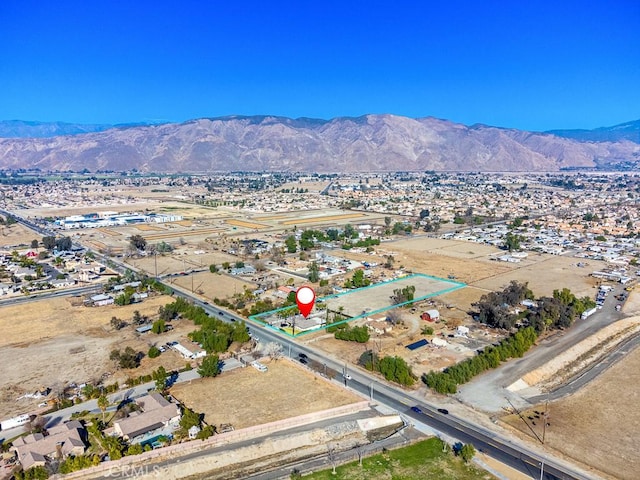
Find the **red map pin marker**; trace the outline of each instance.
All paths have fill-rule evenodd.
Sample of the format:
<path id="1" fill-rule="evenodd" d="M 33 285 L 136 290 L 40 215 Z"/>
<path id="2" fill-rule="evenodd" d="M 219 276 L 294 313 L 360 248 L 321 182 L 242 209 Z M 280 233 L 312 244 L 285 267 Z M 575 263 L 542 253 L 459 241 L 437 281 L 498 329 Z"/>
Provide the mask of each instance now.
<path id="1" fill-rule="evenodd" d="M 313 289 L 307 286 L 303 286 L 298 289 L 296 295 L 296 300 L 299 310 L 305 319 L 310 313 L 314 306 L 316 297 Z"/>

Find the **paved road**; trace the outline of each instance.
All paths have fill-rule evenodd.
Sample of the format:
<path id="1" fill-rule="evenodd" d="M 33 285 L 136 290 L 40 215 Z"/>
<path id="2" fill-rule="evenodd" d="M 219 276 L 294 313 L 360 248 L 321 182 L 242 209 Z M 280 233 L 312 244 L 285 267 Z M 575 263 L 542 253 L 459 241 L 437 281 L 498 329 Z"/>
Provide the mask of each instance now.
<path id="1" fill-rule="evenodd" d="M 497 412 L 509 407 L 508 398 L 517 408 L 526 408 L 532 405 L 523 394 L 534 397 L 542 393 L 534 391 L 524 392 L 511 392 L 505 389 L 527 373 L 554 359 L 561 353 L 596 333 L 603 328 L 616 322 L 627 315 L 615 310 L 615 305 L 619 302 L 613 297 L 623 291 L 624 287 L 619 285 L 608 296 L 602 309 L 585 320 L 578 319 L 570 329 L 555 334 L 542 341 L 520 359 L 513 359 L 503 365 L 498 369 L 489 371 L 460 387 L 457 397 L 462 402 L 476 407 L 484 411 Z"/>
<path id="2" fill-rule="evenodd" d="M 623 358 L 630 352 L 640 345 L 640 332 L 626 339 L 616 346 L 603 360 L 596 363 L 586 370 L 581 372 L 562 386 L 547 394 L 529 397 L 528 401 L 534 404 L 540 403 L 549 400 L 556 400 L 576 392 L 592 380 Z"/>
<path id="3" fill-rule="evenodd" d="M 335 381 L 355 390 L 371 399 L 464 443 L 471 443 L 487 454 L 529 475 L 540 475 L 540 466 L 544 458 L 546 479 L 585 479 L 592 478 L 570 465 L 534 452 L 526 445 L 514 442 L 470 421 L 450 415 L 444 415 L 437 411 L 437 406 L 429 405 L 400 389 L 391 388 L 381 382 L 375 377 L 358 370 L 349 370 L 350 380 L 343 376 L 344 363 L 329 357 L 304 345 L 300 345 L 271 328 L 251 326 L 250 330 L 255 338 L 263 342 L 276 342 L 284 345 L 284 353 L 296 359 L 302 352 L 312 361 L 336 372 Z M 220 318 L 242 320 L 238 315 L 204 304 L 196 299 L 194 303 L 203 305 L 206 310 L 214 314 L 224 313 Z M 410 407 L 420 404 L 421 413 L 414 412 Z M 180 295 L 190 296 L 182 293 L 176 293 Z"/>
<path id="4" fill-rule="evenodd" d="M 420 412 L 411 411 L 409 407 L 420 402 L 398 388 L 393 389 L 378 382 L 374 376 L 358 371 L 353 371 L 349 380 L 339 374 L 336 380 L 346 384 L 362 393 L 368 394 L 377 401 L 399 412 L 404 412 L 408 415 L 464 443 L 471 443 L 486 453 L 526 473 L 536 472 L 543 459 L 528 446 L 517 444 L 468 420 L 440 413 L 435 406 L 420 403 Z M 253 336 L 263 342 L 278 342 L 293 356 L 303 353 L 329 368 L 339 372 L 343 369 L 343 363 L 311 348 L 297 344 L 294 340 L 271 328 L 260 326 L 251 326 L 250 330 Z M 589 478 L 572 466 L 547 457 L 545 461 L 549 466 L 549 473 L 543 478 L 580 479 Z M 239 321 L 244 319 L 230 312 L 206 304 L 191 294 L 176 291 L 176 295 L 181 296 L 203 307 L 207 312 L 227 321 Z M 130 268 L 112 260 L 118 270 Z M 585 329 L 576 330 L 584 333 Z M 574 331 L 571 336 L 577 336 Z"/>
<path id="5" fill-rule="evenodd" d="M 92 293 L 98 293 L 102 292 L 102 285 L 98 284 L 84 286 L 54 290 L 48 290 L 26 295 L 14 296 L 0 299 L 0 305 L 13 305 L 40 300 L 49 299 L 53 297 L 61 296 L 84 295 Z"/>
<path id="6" fill-rule="evenodd" d="M 286 438 L 292 435 L 309 431 L 310 429 L 325 428 L 334 425 L 339 422 L 354 421 L 360 419 L 370 418 L 372 415 L 372 411 L 364 411 L 341 417 L 339 419 L 333 418 L 310 424 L 292 428 L 278 432 L 274 432 L 258 436 L 250 439 L 229 444 L 196 451 L 181 456 L 177 459 L 173 458 L 148 465 L 147 469 L 145 465 L 137 466 L 133 465 L 124 467 L 121 471 L 112 470 L 102 476 L 93 478 L 99 479 L 120 478 L 133 478 L 140 472 L 158 472 L 158 478 L 167 478 L 165 469 L 179 463 L 185 464 L 195 459 L 205 456 L 217 454 L 228 454 L 232 450 L 254 445 L 259 442 L 269 439 L 273 439 Z M 282 473 L 281 475 L 271 478 L 282 478 Z"/>

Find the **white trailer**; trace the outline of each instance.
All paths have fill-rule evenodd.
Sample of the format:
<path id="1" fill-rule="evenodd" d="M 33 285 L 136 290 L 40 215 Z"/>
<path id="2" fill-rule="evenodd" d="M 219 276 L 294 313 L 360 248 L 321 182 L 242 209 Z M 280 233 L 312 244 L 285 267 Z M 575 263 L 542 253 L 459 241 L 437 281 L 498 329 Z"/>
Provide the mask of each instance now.
<path id="1" fill-rule="evenodd" d="M 596 307 L 592 308 L 583 312 L 581 316 L 581 319 L 584 320 L 595 313 L 596 313 L 597 309 Z"/>
<path id="2" fill-rule="evenodd" d="M 23 414 L 0 422 L 0 430 L 7 430 L 21 426 L 29 422 L 31 416 L 27 414 Z"/>

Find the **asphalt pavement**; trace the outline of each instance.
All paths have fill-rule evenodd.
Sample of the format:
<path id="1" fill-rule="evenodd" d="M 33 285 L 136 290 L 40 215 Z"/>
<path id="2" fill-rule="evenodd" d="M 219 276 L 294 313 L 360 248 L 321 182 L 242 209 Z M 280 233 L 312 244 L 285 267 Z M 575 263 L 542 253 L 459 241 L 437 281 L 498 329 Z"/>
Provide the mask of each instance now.
<path id="1" fill-rule="evenodd" d="M 522 358 L 509 360 L 497 369 L 486 372 L 464 385 L 460 386 L 456 397 L 462 402 L 488 412 L 501 412 L 505 408 L 509 408 L 509 402 L 519 408 L 527 408 L 531 406 L 533 399 L 538 398 L 543 393 L 531 388 L 525 391 L 511 392 L 506 388 L 528 373 L 556 358 L 558 355 L 604 328 L 627 316 L 615 310 L 616 301 L 614 296 L 623 291 L 625 286 L 619 285 L 608 296 L 603 307 L 591 316 L 584 320 L 578 319 L 569 329 L 560 331 L 541 341 L 538 345 L 527 352 Z M 582 385 L 593 378 L 604 369 L 598 368 L 585 378 Z M 566 394 L 574 387 L 567 387 Z"/>

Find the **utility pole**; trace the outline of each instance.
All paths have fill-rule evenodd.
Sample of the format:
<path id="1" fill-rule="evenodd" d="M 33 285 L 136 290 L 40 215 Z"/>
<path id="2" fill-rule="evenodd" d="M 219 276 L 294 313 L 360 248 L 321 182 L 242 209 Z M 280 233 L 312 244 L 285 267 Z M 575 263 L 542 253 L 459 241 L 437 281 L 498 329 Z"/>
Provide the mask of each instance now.
<path id="1" fill-rule="evenodd" d="M 546 429 L 548 417 L 548 398 L 545 407 L 545 411 L 542 416 L 543 426 L 542 438 L 539 436 L 527 421 L 522 414 L 519 409 L 518 410 L 506 396 L 505 398 L 514 411 L 525 424 L 533 434 L 536 439 L 541 443 L 544 448 Z M 544 458 L 542 458 L 540 465 L 540 475 L 539 479 L 543 480 L 544 474 Z"/>

